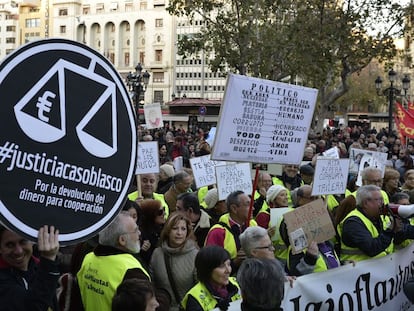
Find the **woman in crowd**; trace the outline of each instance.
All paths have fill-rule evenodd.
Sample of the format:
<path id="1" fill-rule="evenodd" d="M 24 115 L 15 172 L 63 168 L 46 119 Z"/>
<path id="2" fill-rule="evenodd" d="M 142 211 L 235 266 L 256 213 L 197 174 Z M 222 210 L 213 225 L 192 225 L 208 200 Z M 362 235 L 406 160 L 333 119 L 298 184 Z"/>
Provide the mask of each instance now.
<path id="1" fill-rule="evenodd" d="M 159 150 L 159 164 L 162 165 L 168 162 L 172 161 L 171 157 L 168 155 L 167 146 L 166 144 L 161 144 Z"/>
<path id="2" fill-rule="evenodd" d="M 155 249 L 157 247 L 160 236 L 160 234 L 165 222 L 165 211 L 160 200 L 146 199 L 140 202 L 142 213 L 142 220 L 140 221 L 141 241 L 142 239 L 141 247 L 140 256 L 144 262 L 148 265 L 150 261 L 152 253 Z"/>
<path id="3" fill-rule="evenodd" d="M 402 191 L 407 192 L 413 190 L 414 190 L 414 169 L 411 169 L 406 171 L 403 177 L 404 177 L 404 182 L 401 187 Z"/>
<path id="4" fill-rule="evenodd" d="M 231 266 L 230 255 L 224 248 L 214 245 L 202 247 L 197 255 L 195 261 L 195 265 L 197 272 L 197 278 L 199 281 L 194 287 L 189 290 L 182 301 L 182 307 L 188 311 L 206 311 L 218 308 L 221 310 L 227 310 L 230 302 L 241 298 L 239 292 L 239 287 L 235 278 L 229 276 L 232 270 Z"/>
<path id="5" fill-rule="evenodd" d="M 141 217 L 141 209 L 139 205 L 134 201 L 127 199 L 126 203 L 124 205 L 123 210 L 127 211 L 134 220 L 138 225 L 138 222 Z"/>
<path id="6" fill-rule="evenodd" d="M 186 293 L 196 282 L 196 273 L 194 263 L 198 250 L 197 246 L 192 237 L 192 225 L 189 219 L 177 212 L 173 212 L 169 217 L 161 233 L 160 241 L 160 245 L 153 253 L 151 260 L 150 267 L 153 277 L 153 281 L 157 288 L 163 288 L 169 292 L 172 301 L 170 309 L 172 311 L 179 310 L 180 303 Z"/>
<path id="7" fill-rule="evenodd" d="M 389 198 L 395 194 L 401 191 L 400 186 L 399 188 L 400 175 L 399 171 L 389 167 L 386 167 L 386 168 L 384 173 L 382 191 L 383 189 L 387 194 Z"/>
<path id="8" fill-rule="evenodd" d="M 266 229 L 270 228 L 269 227 L 270 217 L 270 208 L 275 208 L 288 207 L 288 200 L 287 189 L 280 185 L 273 185 L 267 190 L 266 199 L 268 206 L 263 207 L 259 212 L 256 217 L 256 221 L 258 225 Z"/>

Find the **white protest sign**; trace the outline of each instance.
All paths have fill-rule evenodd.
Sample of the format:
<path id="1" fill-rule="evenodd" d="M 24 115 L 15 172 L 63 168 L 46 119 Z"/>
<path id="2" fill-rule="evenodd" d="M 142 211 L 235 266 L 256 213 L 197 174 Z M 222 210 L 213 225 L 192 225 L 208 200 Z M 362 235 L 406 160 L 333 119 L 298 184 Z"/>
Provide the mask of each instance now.
<path id="1" fill-rule="evenodd" d="M 314 178 L 312 188 L 312 196 L 316 195 L 331 194 L 343 194 L 346 190 L 349 167 L 349 159 L 345 159 L 327 158 L 318 157 L 316 164 Z"/>
<path id="2" fill-rule="evenodd" d="M 329 149 L 324 152 L 323 151 L 323 156 L 333 158 L 339 159 L 339 150 L 336 146 L 334 147 Z"/>
<path id="3" fill-rule="evenodd" d="M 174 158 L 173 163 L 173 167 L 174 165 L 175 172 L 177 172 L 183 169 L 183 157 L 181 156 L 177 156 L 179 157 Z"/>
<path id="4" fill-rule="evenodd" d="M 220 111 L 220 116 L 211 159 L 218 160 L 264 163 L 299 164 L 303 157 L 304 149 L 306 144 L 317 97 L 317 90 L 309 88 L 245 76 L 230 74 L 227 81 L 225 94 Z"/>
<path id="5" fill-rule="evenodd" d="M 216 179 L 217 183 L 218 193 L 219 200 L 225 200 L 229 194 L 235 191 L 241 190 L 248 194 L 252 194 L 252 182 L 250 164 L 248 163 L 240 163 L 240 164 L 217 166 L 215 167 L 216 171 Z"/>
<path id="6" fill-rule="evenodd" d="M 160 103 L 155 103 L 151 104 L 145 104 L 144 107 L 145 122 L 146 122 L 147 129 L 154 129 L 158 128 L 163 127 L 163 122 L 161 108 Z"/>
<path id="7" fill-rule="evenodd" d="M 140 174 L 155 173 L 159 174 L 159 165 L 158 144 L 156 141 L 152 141 L 148 142 L 138 142 L 138 151 L 136 171 L 136 175 Z"/>
<path id="8" fill-rule="evenodd" d="M 210 159 L 210 155 L 203 156 L 197 157 L 190 159 L 190 163 L 194 177 L 195 182 L 197 188 L 202 188 L 200 187 L 212 185 L 216 183 L 215 166 L 221 165 L 225 165 L 227 163 L 223 161 L 214 161 Z"/>
<path id="9" fill-rule="evenodd" d="M 387 160 L 387 153 L 373 151 L 369 150 L 352 148 L 351 147 L 349 156 L 350 160 L 350 165 L 349 172 L 357 174 L 360 170 L 362 165 L 362 169 L 368 165 L 380 168 L 384 173 Z M 369 161 L 367 156 L 373 158 Z M 367 155 L 364 160 L 363 159 L 364 155 Z"/>
<path id="10" fill-rule="evenodd" d="M 272 241 L 276 241 L 281 239 L 280 234 L 279 228 L 283 218 L 283 215 L 293 209 L 286 207 L 284 208 L 270 208 L 270 227 L 272 227 L 276 226 L 276 229 L 274 234 L 271 238 Z"/>
<path id="11" fill-rule="evenodd" d="M 369 150 L 359 149 L 351 149 L 350 156 L 350 172 L 358 173 L 356 184 L 358 186 L 362 186 L 362 180 L 361 173 L 367 166 L 379 168 L 382 172 L 382 177 L 384 176 L 385 168 L 387 160 L 387 153 L 373 151 Z"/>

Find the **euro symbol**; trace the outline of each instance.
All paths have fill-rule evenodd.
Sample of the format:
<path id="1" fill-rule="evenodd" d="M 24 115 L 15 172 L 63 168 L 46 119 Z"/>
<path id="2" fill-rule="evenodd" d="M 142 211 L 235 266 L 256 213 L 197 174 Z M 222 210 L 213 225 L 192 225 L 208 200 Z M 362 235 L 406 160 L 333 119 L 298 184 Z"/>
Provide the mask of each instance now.
<path id="1" fill-rule="evenodd" d="M 45 115 L 45 113 L 49 113 L 51 109 L 52 104 L 53 103 L 49 101 L 49 97 L 53 99 L 56 97 L 56 93 L 55 95 L 54 93 L 49 91 L 45 91 L 42 97 L 38 97 L 38 101 L 36 105 L 38 109 L 38 118 L 44 122 L 48 122 L 49 121 L 49 117 Z"/>

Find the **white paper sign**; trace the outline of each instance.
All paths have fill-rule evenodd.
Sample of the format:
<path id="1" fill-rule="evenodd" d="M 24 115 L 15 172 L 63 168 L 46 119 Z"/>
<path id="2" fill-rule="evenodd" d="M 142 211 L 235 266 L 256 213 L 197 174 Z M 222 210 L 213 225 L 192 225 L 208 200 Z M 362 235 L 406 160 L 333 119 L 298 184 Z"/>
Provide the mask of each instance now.
<path id="1" fill-rule="evenodd" d="M 270 208 L 270 227 L 272 227 L 276 226 L 276 229 L 274 234 L 271 238 L 272 241 L 276 241 L 281 239 L 280 234 L 279 228 L 282 220 L 283 218 L 283 214 L 287 213 L 287 212 L 291 211 L 291 208 L 286 207 L 284 208 Z"/>
<path id="2" fill-rule="evenodd" d="M 334 147 L 329 149 L 324 152 L 323 151 L 323 156 L 333 158 L 339 159 L 339 150 L 336 146 Z"/>
<path id="3" fill-rule="evenodd" d="M 361 173 L 363 169 L 369 166 L 379 168 L 382 172 L 382 177 L 384 176 L 385 168 L 387 161 L 387 153 L 373 151 L 369 150 L 361 149 L 356 149 L 352 148 L 350 154 L 350 166 L 349 170 L 353 173 L 357 173 L 358 175 L 356 183 L 357 187 L 362 185 L 362 180 Z"/>
<path id="4" fill-rule="evenodd" d="M 145 104 L 144 107 L 144 112 L 146 125 L 148 129 L 152 129 L 159 128 L 163 127 L 163 121 L 160 103 L 154 103 L 152 104 Z"/>
<path id="5" fill-rule="evenodd" d="M 324 158 L 318 157 L 317 159 L 312 189 L 312 196 L 316 195 L 329 194 L 342 194 L 346 192 L 347 181 L 349 169 L 349 159 Z"/>
<path id="6" fill-rule="evenodd" d="M 135 175 L 141 174 L 152 173 L 159 173 L 159 165 L 158 144 L 156 141 L 152 141 L 148 142 L 138 142 L 137 165 Z"/>
<path id="7" fill-rule="evenodd" d="M 261 163 L 299 164 L 302 160 L 305 146 L 308 136 L 318 91 L 314 89 L 267 80 L 231 74 L 228 78 L 223 103 L 221 107 L 219 121 L 212 154 L 212 160 L 228 160 Z"/>
<path id="8" fill-rule="evenodd" d="M 215 167 L 216 171 L 216 176 L 219 200 L 225 200 L 230 193 L 240 190 L 244 192 L 249 195 L 252 193 L 252 181 L 250 165 L 249 163 L 240 163 L 240 164 L 217 166 Z"/>
<path id="9" fill-rule="evenodd" d="M 210 155 L 203 156 L 197 157 L 190 159 L 190 163 L 193 173 L 197 189 L 202 187 L 216 184 L 215 166 L 222 165 L 226 165 L 226 162 L 222 161 L 214 161 L 210 159 Z"/>
<path id="10" fill-rule="evenodd" d="M 181 156 L 177 156 L 179 157 L 174 158 L 173 163 L 173 167 L 174 165 L 175 172 L 177 172 L 183 169 L 183 157 Z"/>

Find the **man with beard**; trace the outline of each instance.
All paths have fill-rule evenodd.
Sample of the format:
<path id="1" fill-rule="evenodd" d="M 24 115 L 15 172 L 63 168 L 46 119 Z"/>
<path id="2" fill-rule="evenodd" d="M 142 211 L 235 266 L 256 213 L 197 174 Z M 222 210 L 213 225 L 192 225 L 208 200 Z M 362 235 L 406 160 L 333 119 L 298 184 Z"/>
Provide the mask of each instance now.
<path id="1" fill-rule="evenodd" d="M 99 233 L 99 244 L 93 251 L 85 256 L 80 270 L 77 275 L 83 306 L 86 311 L 93 310 L 110 311 L 113 297 L 117 288 L 123 280 L 134 278 L 150 280 L 150 275 L 135 256 L 140 250 L 140 231 L 135 221 L 125 212 L 121 212 L 114 220 L 111 224 Z M 158 292 L 157 299 L 160 303 L 160 310 L 168 310 L 169 300 L 163 292 Z"/>

